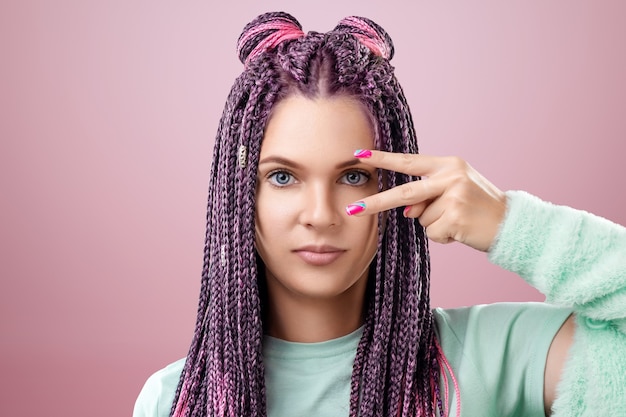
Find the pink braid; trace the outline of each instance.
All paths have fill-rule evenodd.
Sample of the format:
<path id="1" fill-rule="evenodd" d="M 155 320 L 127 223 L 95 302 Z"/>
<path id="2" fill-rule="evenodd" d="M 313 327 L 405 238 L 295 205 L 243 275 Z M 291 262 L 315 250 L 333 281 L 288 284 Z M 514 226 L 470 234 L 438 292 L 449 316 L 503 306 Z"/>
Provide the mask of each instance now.
<path id="1" fill-rule="evenodd" d="M 444 404 L 445 410 L 444 412 L 445 416 L 449 416 L 448 404 L 449 394 L 447 373 L 449 373 L 453 382 L 455 392 L 456 400 L 456 416 L 459 417 L 461 414 L 461 408 L 460 391 L 457 380 L 453 372 L 452 368 L 447 360 L 436 337 L 435 340 L 435 345 L 437 349 L 440 360 L 441 368 L 441 372 L 443 376 L 445 388 L 445 397 Z"/>
<path id="2" fill-rule="evenodd" d="M 188 397 L 189 391 L 187 382 L 181 390 L 173 415 L 173 417 L 182 417 L 187 409 L 188 401 Z"/>
<path id="3" fill-rule="evenodd" d="M 375 54 L 384 58 L 390 59 L 390 51 L 387 45 L 377 32 L 372 27 L 361 20 L 354 16 L 343 18 L 339 24 L 345 24 L 351 26 L 356 27 L 367 34 L 362 34 L 354 31 L 353 34 L 358 40 Z"/>
<path id="4" fill-rule="evenodd" d="M 305 34 L 302 30 L 290 23 L 272 22 L 258 25 L 243 36 L 238 43 L 240 46 L 245 44 L 250 38 L 266 30 L 277 29 L 277 31 L 266 37 L 263 41 L 259 42 L 252 52 L 246 57 L 245 66 L 253 59 L 260 54 L 275 47 L 286 40 L 301 38 Z"/>

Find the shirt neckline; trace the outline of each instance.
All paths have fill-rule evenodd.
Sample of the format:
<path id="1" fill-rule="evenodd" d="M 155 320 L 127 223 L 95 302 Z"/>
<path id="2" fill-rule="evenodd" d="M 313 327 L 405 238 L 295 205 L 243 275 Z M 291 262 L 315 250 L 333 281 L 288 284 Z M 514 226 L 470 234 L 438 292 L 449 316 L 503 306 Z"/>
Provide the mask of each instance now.
<path id="1" fill-rule="evenodd" d="M 264 336 L 263 343 L 263 353 L 265 357 L 285 359 L 303 359 L 324 358 L 336 356 L 356 351 L 363 332 L 363 327 L 360 327 L 351 333 L 337 338 L 321 342 L 308 343 L 287 341 L 267 335 Z"/>

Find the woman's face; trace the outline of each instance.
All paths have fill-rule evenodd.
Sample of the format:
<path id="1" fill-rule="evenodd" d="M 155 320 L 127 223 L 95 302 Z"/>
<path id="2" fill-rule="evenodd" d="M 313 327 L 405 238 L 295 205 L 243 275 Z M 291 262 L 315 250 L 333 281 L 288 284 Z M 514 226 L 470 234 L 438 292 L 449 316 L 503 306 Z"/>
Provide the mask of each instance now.
<path id="1" fill-rule="evenodd" d="M 365 290 L 368 268 L 377 250 L 377 216 L 347 216 L 345 208 L 348 204 L 377 192 L 377 174 L 375 169 L 363 165 L 352 155 L 356 149 L 372 149 L 373 137 L 371 124 L 361 104 L 346 97 L 311 99 L 292 95 L 277 104 L 267 125 L 260 156 L 256 202 L 256 248 L 265 265 L 268 290 L 273 302 L 280 302 L 281 297 L 316 299 L 345 299 L 346 295 L 353 294 L 362 297 Z"/>

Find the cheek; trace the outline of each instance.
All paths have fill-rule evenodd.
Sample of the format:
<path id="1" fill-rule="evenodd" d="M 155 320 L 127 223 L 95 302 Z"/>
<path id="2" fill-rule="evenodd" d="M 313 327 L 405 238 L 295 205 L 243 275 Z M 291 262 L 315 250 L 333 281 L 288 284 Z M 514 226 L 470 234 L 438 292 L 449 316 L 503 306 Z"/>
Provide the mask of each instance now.
<path id="1" fill-rule="evenodd" d="M 357 227 L 359 231 L 358 235 L 363 245 L 363 251 L 368 257 L 372 256 L 373 257 L 377 250 L 378 240 L 378 215 L 373 215 L 371 216 L 361 217 L 359 223 L 354 227 Z"/>
<path id="2" fill-rule="evenodd" d="M 294 204 L 284 193 L 276 193 L 258 192 L 255 213 L 255 217 L 257 240 L 259 235 L 266 236 L 273 233 L 276 234 L 277 230 L 282 230 L 292 216 L 293 216 Z"/>
<path id="3" fill-rule="evenodd" d="M 271 251 L 271 246 L 267 246 L 273 241 L 272 232 L 275 232 L 276 226 L 272 217 L 272 210 L 260 201 L 257 204 L 255 214 L 255 245 L 257 252 L 265 264 L 267 261 L 267 254 L 268 250 Z"/>

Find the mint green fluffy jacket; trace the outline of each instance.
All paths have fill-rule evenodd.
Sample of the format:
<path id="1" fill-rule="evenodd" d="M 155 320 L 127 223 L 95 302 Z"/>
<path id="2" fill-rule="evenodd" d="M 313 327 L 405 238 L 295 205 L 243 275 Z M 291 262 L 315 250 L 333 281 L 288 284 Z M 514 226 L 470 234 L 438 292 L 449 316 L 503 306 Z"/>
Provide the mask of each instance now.
<path id="1" fill-rule="evenodd" d="M 489 253 L 489 259 L 494 263 L 519 275 L 546 295 L 546 302 L 572 307 L 576 316 L 576 335 L 559 385 L 557 399 L 553 407 L 553 416 L 565 417 L 586 416 L 626 416 L 626 228 L 586 212 L 545 202 L 522 191 L 508 191 L 507 217 Z"/>

